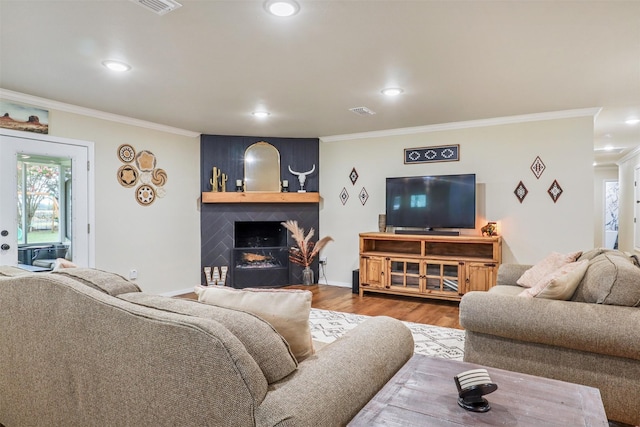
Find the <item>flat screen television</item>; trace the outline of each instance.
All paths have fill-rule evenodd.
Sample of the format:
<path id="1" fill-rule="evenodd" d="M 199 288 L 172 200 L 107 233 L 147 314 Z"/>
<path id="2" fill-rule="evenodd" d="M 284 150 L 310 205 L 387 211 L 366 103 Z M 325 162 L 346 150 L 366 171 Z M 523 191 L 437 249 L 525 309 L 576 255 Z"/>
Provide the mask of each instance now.
<path id="1" fill-rule="evenodd" d="M 425 229 L 448 228 L 475 228 L 476 210 L 476 174 L 460 174 L 458 175 L 444 175 L 386 178 L 386 222 L 388 226 Z"/>

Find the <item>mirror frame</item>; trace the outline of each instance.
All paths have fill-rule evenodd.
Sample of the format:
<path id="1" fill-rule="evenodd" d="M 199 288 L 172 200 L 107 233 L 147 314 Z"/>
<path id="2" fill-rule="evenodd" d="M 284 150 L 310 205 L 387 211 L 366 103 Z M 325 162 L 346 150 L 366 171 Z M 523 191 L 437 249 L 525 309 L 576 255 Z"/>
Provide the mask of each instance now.
<path id="1" fill-rule="evenodd" d="M 274 146 L 264 141 L 260 141 L 251 145 L 245 150 L 244 159 L 244 188 L 245 192 L 281 192 L 280 162 L 280 153 Z"/>

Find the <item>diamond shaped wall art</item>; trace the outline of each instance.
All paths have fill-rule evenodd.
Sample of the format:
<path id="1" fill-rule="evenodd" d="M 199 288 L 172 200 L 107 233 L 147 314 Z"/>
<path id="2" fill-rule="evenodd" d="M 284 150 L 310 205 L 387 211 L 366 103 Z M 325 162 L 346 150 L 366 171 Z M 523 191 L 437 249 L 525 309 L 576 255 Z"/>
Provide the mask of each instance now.
<path id="1" fill-rule="evenodd" d="M 521 180 L 514 191 L 514 195 L 515 194 L 520 203 L 522 203 L 525 197 L 527 196 L 528 192 L 527 188 L 525 186 Z"/>
<path id="2" fill-rule="evenodd" d="M 354 166 L 349 176 L 350 180 L 352 183 L 354 186 L 359 176 L 355 168 Z"/>
<path id="3" fill-rule="evenodd" d="M 531 166 L 531 170 L 538 180 L 542 174 L 546 168 L 546 167 L 539 156 L 537 156 Z"/>
<path id="4" fill-rule="evenodd" d="M 369 196 L 365 188 L 363 187 L 359 194 L 359 198 L 363 206 L 365 205 L 369 197 Z"/>
<path id="5" fill-rule="evenodd" d="M 349 197 L 349 195 L 346 189 L 346 188 L 343 187 L 342 191 L 340 192 L 339 197 L 343 205 L 345 205 Z"/>
<path id="6" fill-rule="evenodd" d="M 547 191 L 555 204 L 563 192 L 563 190 L 560 186 L 556 179 L 555 179 Z"/>

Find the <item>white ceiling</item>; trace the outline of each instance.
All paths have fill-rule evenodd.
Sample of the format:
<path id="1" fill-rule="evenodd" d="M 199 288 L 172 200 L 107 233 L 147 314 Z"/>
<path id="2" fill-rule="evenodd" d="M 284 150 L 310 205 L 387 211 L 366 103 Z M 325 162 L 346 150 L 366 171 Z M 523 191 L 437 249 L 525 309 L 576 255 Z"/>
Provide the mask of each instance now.
<path id="1" fill-rule="evenodd" d="M 179 0 L 184 6 L 162 17 L 128 0 L 0 0 L 0 88 L 201 133 L 293 137 L 320 137 L 518 115 L 597 107 L 604 108 L 596 118 L 595 149 L 608 145 L 625 150 L 614 156 L 598 155 L 598 161 L 611 162 L 640 145 L 640 126 L 628 126 L 623 121 L 632 116 L 640 118 L 640 1 L 514 1 L 299 0 L 301 11 L 291 18 L 277 18 L 266 13 L 261 0 Z M 105 59 L 120 59 L 134 67 L 128 72 L 115 75 L 100 64 Z M 406 92 L 395 98 L 385 98 L 379 91 L 388 86 L 401 86 Z M 349 108 L 366 106 L 378 114 L 365 117 L 349 112 Z M 259 121 L 249 113 L 258 109 L 270 110 L 271 117 Z"/>

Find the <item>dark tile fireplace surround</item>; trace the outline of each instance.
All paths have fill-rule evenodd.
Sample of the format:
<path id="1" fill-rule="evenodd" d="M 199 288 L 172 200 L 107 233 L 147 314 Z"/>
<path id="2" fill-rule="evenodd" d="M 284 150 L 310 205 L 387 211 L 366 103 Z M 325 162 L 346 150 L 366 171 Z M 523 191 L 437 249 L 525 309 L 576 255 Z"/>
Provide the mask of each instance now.
<path id="1" fill-rule="evenodd" d="M 312 227 L 316 232 L 314 238 L 321 237 L 319 230 L 319 203 L 202 203 L 201 208 L 201 284 L 207 283 L 202 270 L 205 266 L 229 266 L 226 284 L 237 288 L 252 287 L 272 287 L 302 283 L 302 267 L 288 262 L 288 258 L 284 253 L 293 243 L 288 230 L 281 228 L 285 241 L 277 241 L 273 231 L 280 223 L 290 219 L 295 220 L 307 231 Z M 228 177 L 227 191 L 233 190 L 236 179 L 244 179 L 243 155 L 247 147 L 259 141 L 265 141 L 276 147 L 280 153 L 281 179 L 288 179 L 293 192 L 298 189 L 297 177 L 288 171 L 288 166 L 297 171 L 305 171 L 316 165 L 316 171 L 307 177 L 305 188 L 310 192 L 318 192 L 319 152 L 319 139 L 201 135 L 201 191 L 208 192 L 211 188 L 209 181 L 213 166 L 219 167 Z M 268 262 L 261 266 L 257 264 L 263 256 Z M 312 266 L 318 278 L 317 259 Z M 255 247 L 261 244 L 268 245 L 261 249 Z"/>

